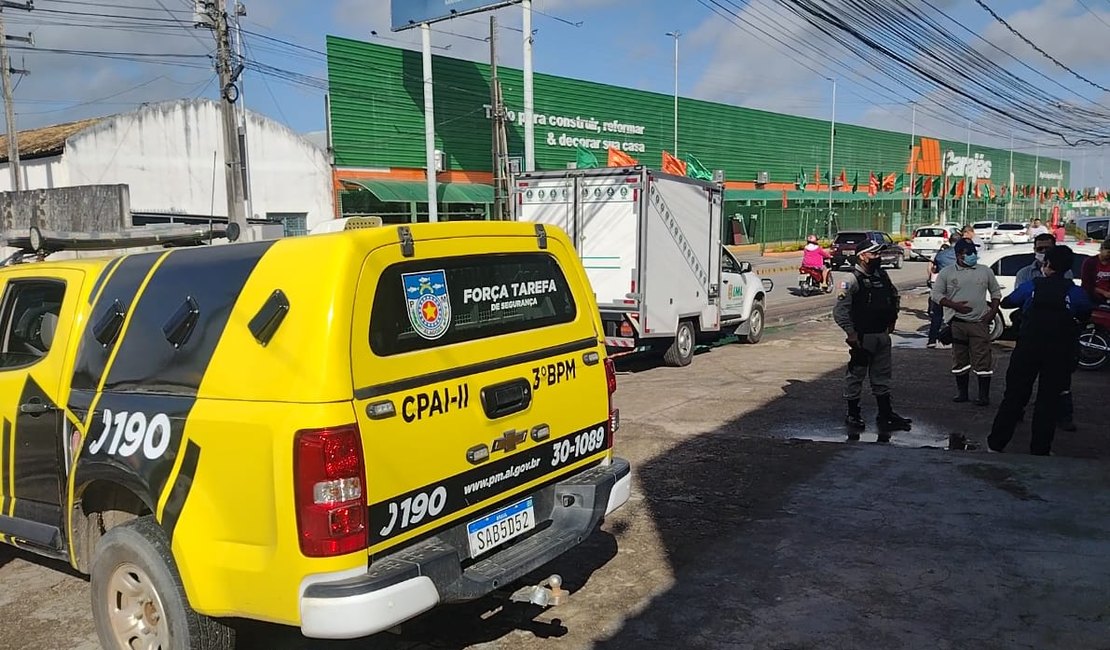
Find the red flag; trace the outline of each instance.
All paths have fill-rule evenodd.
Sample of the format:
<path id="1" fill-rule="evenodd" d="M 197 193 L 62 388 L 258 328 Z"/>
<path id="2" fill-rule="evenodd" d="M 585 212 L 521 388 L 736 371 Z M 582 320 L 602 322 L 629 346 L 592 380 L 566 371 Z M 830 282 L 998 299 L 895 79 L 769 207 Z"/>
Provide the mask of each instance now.
<path id="1" fill-rule="evenodd" d="M 926 177 L 923 184 L 923 188 L 922 195 L 925 197 L 930 197 L 932 193 L 934 180 L 933 177 Z"/>
<path id="2" fill-rule="evenodd" d="M 783 188 L 782 193 L 781 205 L 784 210 L 788 207 L 788 197 L 787 190 Z"/>
<path id="3" fill-rule="evenodd" d="M 627 154 L 612 147 L 608 147 L 608 158 L 607 167 L 616 167 L 637 166 L 639 162 Z"/>
<path id="4" fill-rule="evenodd" d="M 883 179 L 882 186 L 882 190 L 888 192 L 894 191 L 896 181 L 896 177 L 894 173 L 890 173 Z"/>
<path id="5" fill-rule="evenodd" d="M 996 192 L 992 184 L 988 182 L 987 185 L 989 194 L 989 198 L 993 200 L 994 199 L 996 198 Z"/>
<path id="6" fill-rule="evenodd" d="M 686 163 L 674 157 L 668 152 L 664 150 L 662 153 L 662 171 L 669 174 L 681 176 L 686 176 Z"/>
<path id="7" fill-rule="evenodd" d="M 870 172 L 869 176 L 868 197 L 874 197 L 878 192 L 879 183 L 877 178 L 874 173 L 875 172 Z"/>
<path id="8" fill-rule="evenodd" d="M 838 179 L 843 187 L 847 186 L 846 170 L 842 167 L 842 171 Z"/>

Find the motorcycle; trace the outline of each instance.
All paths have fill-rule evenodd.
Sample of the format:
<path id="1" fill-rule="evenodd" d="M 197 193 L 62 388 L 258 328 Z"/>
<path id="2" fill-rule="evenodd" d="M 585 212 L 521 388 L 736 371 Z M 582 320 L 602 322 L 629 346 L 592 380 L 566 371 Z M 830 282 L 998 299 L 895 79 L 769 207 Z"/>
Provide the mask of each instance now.
<path id="1" fill-rule="evenodd" d="M 801 266 L 799 269 L 799 290 L 802 296 L 807 296 L 814 294 L 822 293 L 822 287 L 823 275 L 821 270 L 809 267 Z M 828 293 L 832 291 L 830 275 L 830 284 L 823 289 L 824 293 Z M 825 269 L 829 268 L 829 260 L 825 259 L 824 263 Z"/>
<path id="2" fill-rule="evenodd" d="M 1088 370 L 1098 370 L 1110 362 L 1110 309 L 1098 308 L 1092 313 L 1090 321 L 1079 337 L 1079 354 L 1078 363 L 1079 367 Z"/>

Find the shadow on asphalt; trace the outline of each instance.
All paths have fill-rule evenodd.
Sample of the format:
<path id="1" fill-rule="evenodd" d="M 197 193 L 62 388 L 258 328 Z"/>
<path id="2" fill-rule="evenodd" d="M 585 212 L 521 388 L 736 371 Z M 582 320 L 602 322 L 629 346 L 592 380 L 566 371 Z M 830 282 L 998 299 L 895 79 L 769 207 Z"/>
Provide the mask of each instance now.
<path id="1" fill-rule="evenodd" d="M 22 560 L 34 564 L 45 566 L 55 571 L 79 578 L 87 582 L 89 577 L 76 571 L 66 562 L 49 558 L 5 544 L 0 544 L 0 567 L 16 560 Z"/>
<path id="2" fill-rule="evenodd" d="M 676 584 L 623 624 L 620 630 L 594 647 L 605 649 L 659 647 L 683 638 L 683 647 L 817 647 L 808 645 L 747 645 L 747 630 L 773 635 L 775 625 L 797 625 L 812 635 L 811 615 L 805 602 L 840 598 L 835 588 L 817 595 L 787 591 L 800 582 L 815 590 L 829 579 L 776 561 L 791 544 L 821 548 L 820 539 L 787 539 L 768 535 L 780 519 L 802 516 L 820 531 L 823 511 L 785 511 L 796 489 L 851 446 L 886 447 L 875 441 L 875 402 L 866 386 L 864 390 L 864 416 L 869 425 L 860 442 L 848 443 L 843 423 L 842 370 L 836 369 L 812 381 L 786 380 L 780 397 L 712 431 L 682 443 L 636 468 L 640 491 L 657 528 Z M 908 329 L 896 335 L 894 397 L 895 410 L 914 420 L 913 432 L 896 432 L 890 446 L 946 449 L 949 433 L 961 433 L 973 440 L 985 437 L 1001 400 L 1011 345 L 995 344 L 996 378 L 991 407 L 952 403 L 951 351 L 925 348 L 925 314 L 906 311 L 898 324 Z M 1104 403 L 1110 391 L 1110 372 L 1080 373 L 1073 378 L 1079 432 L 1058 432 L 1054 446 L 1056 456 L 1110 458 Z M 875 636 L 859 647 L 899 647 L 897 631 L 882 637 L 883 618 L 914 617 L 914 611 L 888 616 L 884 611 L 884 577 L 878 573 L 861 579 L 875 581 L 873 601 L 844 596 L 840 604 L 856 617 L 875 622 Z M 1023 501 L 1036 500 L 1013 481 L 1004 456 L 990 456 L 996 465 L 961 467 L 962 471 Z M 861 555 L 882 554 L 884 532 L 869 538 L 848 533 Z M 1029 446 L 1028 417 L 1006 451 L 1023 456 Z M 951 606 L 943 599 L 915 606 L 919 613 L 931 613 Z M 889 455 L 883 455 L 875 472 L 891 472 Z M 929 512 L 929 516 L 964 516 L 962 526 L 976 514 Z M 965 640 L 975 640 L 976 629 L 962 629 L 954 633 Z M 898 453 L 921 454 L 921 463 L 939 462 L 907 447 Z M 986 456 L 982 451 L 942 451 L 947 454 Z M 845 494 L 851 495 L 852 477 L 843 477 Z M 780 619 L 773 623 L 760 620 L 767 611 Z M 865 503 L 883 495 L 848 497 Z M 913 465 L 899 464 L 900 471 L 913 473 Z M 986 572 L 1005 569 L 987 564 Z M 929 539 L 909 543 L 929 545 Z"/>

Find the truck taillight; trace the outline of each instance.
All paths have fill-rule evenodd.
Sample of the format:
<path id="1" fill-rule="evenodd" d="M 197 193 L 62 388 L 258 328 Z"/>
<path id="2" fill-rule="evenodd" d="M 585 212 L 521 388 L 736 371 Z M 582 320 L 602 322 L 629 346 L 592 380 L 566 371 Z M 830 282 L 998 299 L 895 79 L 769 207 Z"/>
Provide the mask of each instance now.
<path id="1" fill-rule="evenodd" d="M 368 547 L 367 500 L 364 487 L 365 468 L 359 428 L 353 425 L 298 431 L 295 436 L 293 466 L 297 525 L 301 552 L 308 557 L 329 557 L 360 551 Z"/>
<path id="2" fill-rule="evenodd" d="M 611 358 L 606 358 L 604 364 L 606 375 L 608 395 L 609 419 L 607 448 L 612 448 L 614 440 L 614 435 L 619 426 L 619 412 L 614 408 L 613 401 L 613 396 L 617 388 L 617 379 L 614 360 Z"/>

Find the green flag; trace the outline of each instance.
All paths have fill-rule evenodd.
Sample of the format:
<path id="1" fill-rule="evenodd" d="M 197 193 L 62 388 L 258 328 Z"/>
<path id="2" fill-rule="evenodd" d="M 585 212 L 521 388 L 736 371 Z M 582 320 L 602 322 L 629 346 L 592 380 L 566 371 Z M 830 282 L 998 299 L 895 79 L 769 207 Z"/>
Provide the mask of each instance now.
<path id="1" fill-rule="evenodd" d="M 807 181 L 806 173 L 804 167 L 799 169 L 800 170 L 796 180 L 796 186 L 800 191 L 804 192 Z"/>
<path id="2" fill-rule="evenodd" d="M 852 189 L 851 188 L 852 193 L 857 193 L 859 186 L 859 172 L 857 171 L 854 176 L 853 180 Z"/>
<path id="3" fill-rule="evenodd" d="M 932 197 L 936 198 L 940 196 L 942 182 L 940 176 L 934 180 L 932 191 Z"/>
<path id="4" fill-rule="evenodd" d="M 599 163 L 594 153 L 579 146 L 576 150 L 576 169 L 591 169 L 599 167 Z"/>
<path id="5" fill-rule="evenodd" d="M 916 178 L 913 190 L 913 196 L 923 195 L 924 181 L 924 177 L 920 176 Z"/>
<path id="6" fill-rule="evenodd" d="M 705 168 L 695 156 L 686 153 L 687 172 L 687 176 L 700 180 L 707 181 L 713 181 L 713 174 Z"/>
<path id="7" fill-rule="evenodd" d="M 904 174 L 899 173 L 895 181 L 894 191 L 900 192 L 904 190 L 905 181 L 904 180 Z"/>
<path id="8" fill-rule="evenodd" d="M 829 171 L 825 171 L 822 175 L 822 180 L 827 184 L 831 182 L 830 179 L 830 173 Z"/>
<path id="9" fill-rule="evenodd" d="M 956 196 L 957 186 L 958 186 L 958 182 L 952 182 L 951 185 L 949 192 L 949 196 L 954 197 Z"/>

